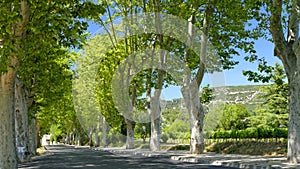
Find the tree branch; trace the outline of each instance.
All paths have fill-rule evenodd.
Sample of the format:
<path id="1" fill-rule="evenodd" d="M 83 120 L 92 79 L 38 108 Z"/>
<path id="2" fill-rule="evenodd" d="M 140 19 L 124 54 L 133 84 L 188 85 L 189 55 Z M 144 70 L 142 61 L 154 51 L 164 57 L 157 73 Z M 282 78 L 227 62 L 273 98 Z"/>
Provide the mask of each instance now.
<path id="1" fill-rule="evenodd" d="M 201 84 L 204 76 L 205 70 L 205 64 L 203 63 L 201 63 L 196 75 L 195 79 L 197 83 L 198 88 Z"/>
<path id="2" fill-rule="evenodd" d="M 207 48 L 210 26 L 210 19 L 212 14 L 213 14 L 215 6 L 215 2 L 217 1 L 211 1 L 206 8 L 204 16 L 203 23 L 201 39 L 201 43 L 200 62 L 200 66 L 197 72 L 196 76 L 194 80 L 196 80 L 198 87 L 201 85 L 203 77 L 204 77 L 206 60 L 207 58 Z"/>
<path id="3" fill-rule="evenodd" d="M 291 29 L 294 34 L 294 38 L 295 42 L 293 44 L 293 49 L 297 58 L 298 64 L 299 66 L 300 58 L 300 39 L 299 35 L 300 19 L 300 0 L 294 0 L 292 6 L 292 10 L 290 18 L 292 25 L 291 24 Z"/>
<path id="4" fill-rule="evenodd" d="M 271 9 L 270 26 L 270 32 L 274 41 L 275 47 L 274 52 L 274 56 L 276 56 L 280 59 L 281 59 L 286 69 L 290 69 L 291 66 L 287 57 L 287 43 L 284 37 L 283 28 L 282 21 L 281 23 L 282 18 L 281 13 L 282 13 L 282 9 L 283 1 L 281 0 L 273 0 L 270 5 L 271 5 Z"/>
<path id="5" fill-rule="evenodd" d="M 102 20 L 101 18 L 99 22 L 100 24 L 100 26 L 101 24 L 108 35 L 112 44 L 114 48 L 116 48 L 113 38 L 110 32 Z"/>
<path id="6" fill-rule="evenodd" d="M 294 0 L 292 3 L 292 7 L 289 18 L 288 30 L 288 34 L 287 41 L 291 43 L 293 43 L 298 37 L 299 39 L 299 23 L 300 11 L 298 3 L 299 4 L 300 4 L 300 0 Z"/>
<path id="7" fill-rule="evenodd" d="M 117 41 L 115 31 L 113 22 L 110 10 L 109 6 L 107 1 L 105 0 L 105 2 L 107 6 L 107 10 L 109 17 L 109 18 L 111 25 L 112 30 L 114 39 L 117 44 Z"/>
<path id="8" fill-rule="evenodd" d="M 17 38 L 24 38 L 25 34 L 26 35 L 24 30 L 25 30 L 26 25 L 29 23 L 30 15 L 30 9 L 27 3 L 27 1 L 21 1 L 21 8 L 22 22 L 18 22 L 15 26 L 13 32 L 14 32 L 13 36 Z"/>

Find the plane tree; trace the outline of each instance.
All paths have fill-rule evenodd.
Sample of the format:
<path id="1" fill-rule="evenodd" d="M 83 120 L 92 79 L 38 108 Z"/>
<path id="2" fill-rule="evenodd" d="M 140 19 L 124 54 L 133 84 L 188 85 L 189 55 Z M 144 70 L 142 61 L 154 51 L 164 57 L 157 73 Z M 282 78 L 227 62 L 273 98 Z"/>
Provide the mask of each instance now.
<path id="1" fill-rule="evenodd" d="M 256 51 L 254 49 L 254 40 L 260 36 L 256 32 L 252 32 L 245 27 L 250 19 L 257 15 L 258 12 L 253 10 L 253 6 L 250 5 L 248 1 L 231 1 L 231 3 L 218 1 L 190 1 L 182 2 L 174 1 L 174 5 L 168 6 L 166 7 L 170 13 L 181 17 L 188 21 L 185 37 L 186 36 L 187 42 L 183 53 L 185 64 L 195 73 L 191 75 L 187 73 L 183 75 L 184 77 L 184 83 L 181 90 L 187 107 L 190 118 L 191 130 L 190 147 L 191 153 L 198 154 L 203 152 L 204 148 L 203 124 L 205 111 L 199 100 L 199 88 L 202 82 L 205 73 L 209 73 L 232 68 L 238 63 L 234 57 L 240 54 L 241 50 L 245 52 L 250 56 L 255 55 Z M 192 47 L 196 47 L 200 48 L 200 52 L 196 53 L 192 51 Z M 180 8 L 171 9 L 175 6 L 180 6 Z M 200 28 L 201 33 L 196 32 Z"/>
<path id="2" fill-rule="evenodd" d="M 276 0 L 272 1 L 254 1 L 249 3 L 256 7 L 256 11 L 260 13 L 255 18 L 260 28 L 258 33 L 274 44 L 274 56 L 280 59 L 282 63 L 288 79 L 289 101 L 289 122 L 288 129 L 289 127 L 288 140 L 288 151 L 287 155 L 289 163 L 299 163 L 300 161 L 299 154 L 300 156 L 300 150 L 299 145 L 300 139 L 299 110 L 299 87 L 300 79 L 299 73 L 300 43 L 299 33 L 300 19 L 300 0 L 289 0 L 285 1 L 281 0 Z M 259 72 L 245 71 L 245 75 L 249 76 L 249 80 L 267 82 L 270 80 L 269 74 L 272 70 L 272 66 L 268 65 L 268 64 L 263 57 L 254 56 L 247 59 L 251 62 L 258 61 L 259 64 L 258 69 Z"/>
<path id="3" fill-rule="evenodd" d="M 75 0 L 71 0 L 62 2 L 52 1 L 45 1 L 41 2 L 25 0 L 23 1 L 5 1 L 0 2 L 0 9 L 2 16 L 0 20 L 2 24 L 0 30 L 0 57 L 0 79 L 1 83 L 0 88 L 0 113 L 2 120 L 0 127 L 0 132 L 5 133 L 0 139 L 0 168 L 17 168 L 16 149 L 14 134 L 14 99 L 13 101 L 14 80 L 18 70 L 23 66 L 39 57 L 47 58 L 46 54 L 50 51 L 56 53 L 55 49 L 74 47 L 78 47 L 84 40 L 84 31 L 87 27 L 86 21 L 79 19 L 91 17 L 97 18 L 102 11 L 102 7 L 90 2 L 83 2 Z M 37 65 L 33 64 L 28 67 L 29 73 L 31 68 Z"/>

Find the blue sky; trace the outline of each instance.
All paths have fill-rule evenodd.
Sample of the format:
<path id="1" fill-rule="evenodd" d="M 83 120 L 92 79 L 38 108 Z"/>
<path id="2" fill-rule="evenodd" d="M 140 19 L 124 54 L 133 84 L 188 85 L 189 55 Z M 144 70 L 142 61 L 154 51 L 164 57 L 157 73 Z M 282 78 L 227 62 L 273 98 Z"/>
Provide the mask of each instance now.
<path id="1" fill-rule="evenodd" d="M 201 86 L 204 86 L 208 84 L 213 87 L 216 86 L 227 86 L 248 85 L 254 85 L 263 84 L 261 83 L 256 83 L 248 81 L 247 79 L 242 73 L 243 70 L 251 70 L 256 71 L 257 69 L 257 64 L 255 63 L 250 63 L 244 60 L 243 57 L 244 59 L 243 53 L 241 56 L 237 56 L 235 59 L 240 63 L 233 68 L 235 69 L 227 70 L 223 71 L 225 72 L 215 74 L 213 75 L 205 75 L 203 82 Z M 255 44 L 255 48 L 258 54 L 258 56 L 264 56 L 269 65 L 273 65 L 277 62 L 281 64 L 281 61 L 277 58 L 273 56 L 274 46 L 271 42 L 268 41 L 263 39 L 258 39 Z M 169 86 L 169 87 L 163 90 L 162 97 L 165 99 L 169 100 L 174 98 L 178 98 L 182 97 L 180 90 L 180 88 L 175 86 Z M 102 31 L 99 26 L 94 24 L 90 23 L 88 30 L 93 36 L 95 33 L 99 33 L 99 29 L 102 33 L 103 29 Z"/>
<path id="2" fill-rule="evenodd" d="M 216 86 L 230 86 L 249 85 L 253 85 L 264 84 L 262 83 L 257 83 L 251 82 L 247 80 L 247 77 L 242 74 L 243 70 L 251 70 L 256 71 L 258 66 L 256 63 L 252 63 L 248 62 L 243 59 L 244 55 L 235 58 L 239 61 L 239 64 L 234 67 L 234 69 L 228 70 L 226 70 L 222 73 L 220 73 L 216 75 L 205 75 L 203 82 L 201 86 L 205 86 L 208 84 L 213 87 Z M 255 44 L 255 48 L 259 56 L 264 56 L 269 65 L 275 65 L 276 62 L 281 64 L 281 62 L 278 58 L 273 56 L 274 46 L 275 45 L 268 41 L 263 39 L 258 39 Z M 175 86 L 172 86 L 168 88 L 163 90 L 163 97 L 169 100 L 169 99 L 178 98 L 182 97 L 182 96 L 180 92 L 180 88 Z"/>

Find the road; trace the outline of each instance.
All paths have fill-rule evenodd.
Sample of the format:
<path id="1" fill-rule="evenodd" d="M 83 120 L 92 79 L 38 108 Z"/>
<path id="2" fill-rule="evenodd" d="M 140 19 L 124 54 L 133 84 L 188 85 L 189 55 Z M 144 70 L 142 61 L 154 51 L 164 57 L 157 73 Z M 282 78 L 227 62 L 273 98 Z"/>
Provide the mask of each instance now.
<path id="1" fill-rule="evenodd" d="M 204 165 L 191 163 L 187 163 L 176 161 L 169 160 L 168 158 L 158 158 L 140 157 L 136 158 L 130 157 L 123 157 L 112 154 L 107 152 L 97 151 L 92 150 L 85 148 L 74 148 L 73 146 L 57 145 L 47 146 L 49 153 L 50 154 L 34 159 L 30 162 L 19 164 L 19 169 L 67 169 L 71 168 L 88 169 L 99 169 L 103 168 L 108 169 L 179 169 L 183 168 L 194 169 L 205 169 L 203 168 L 212 169 L 229 169 L 231 168 Z"/>

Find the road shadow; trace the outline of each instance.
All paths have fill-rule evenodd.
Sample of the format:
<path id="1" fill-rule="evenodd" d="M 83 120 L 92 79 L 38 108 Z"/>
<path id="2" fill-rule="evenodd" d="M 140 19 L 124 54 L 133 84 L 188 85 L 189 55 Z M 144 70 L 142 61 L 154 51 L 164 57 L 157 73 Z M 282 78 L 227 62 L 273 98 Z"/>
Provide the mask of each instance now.
<path id="1" fill-rule="evenodd" d="M 62 169 L 72 168 L 87 169 L 99 169 L 103 168 L 108 169 L 168 169 L 179 169 L 183 168 L 198 169 L 205 169 L 203 168 L 212 169 L 228 169 L 225 167 L 211 166 L 192 163 L 187 163 L 175 161 L 171 161 L 169 158 L 141 157 L 136 158 L 130 157 L 123 157 L 117 156 L 108 152 L 97 151 L 91 150 L 87 148 L 81 148 L 77 149 L 72 146 L 58 145 L 54 145 L 46 147 L 50 154 L 34 159 L 30 162 L 18 164 L 20 169 Z"/>

